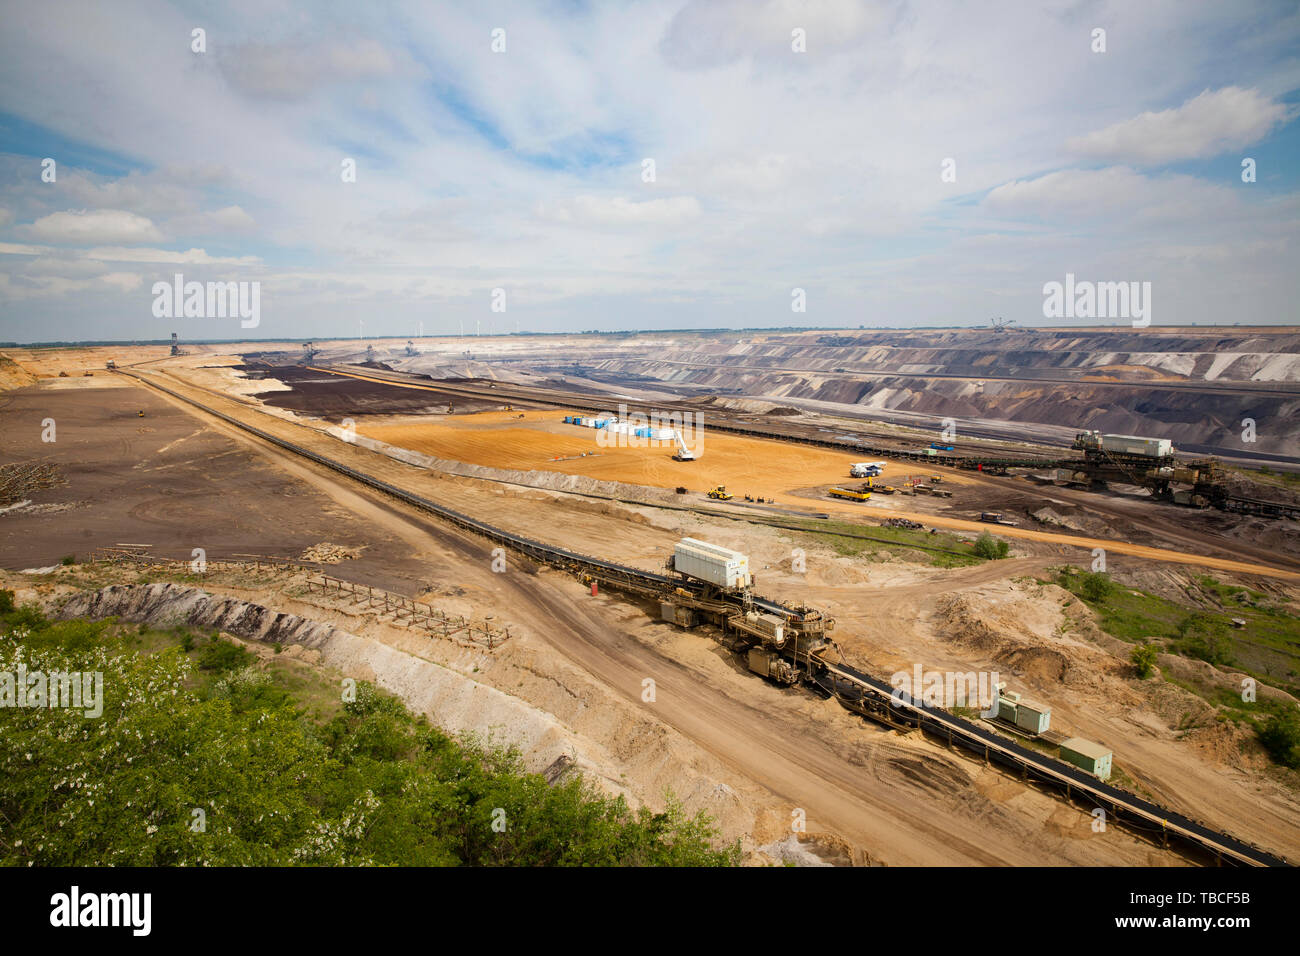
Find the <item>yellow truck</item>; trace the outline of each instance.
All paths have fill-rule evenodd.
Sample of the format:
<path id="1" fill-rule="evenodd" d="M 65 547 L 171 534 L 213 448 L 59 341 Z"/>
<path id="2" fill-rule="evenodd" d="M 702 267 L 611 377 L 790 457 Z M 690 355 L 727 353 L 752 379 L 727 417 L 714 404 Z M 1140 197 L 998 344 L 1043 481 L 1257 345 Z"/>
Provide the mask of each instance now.
<path id="1" fill-rule="evenodd" d="M 828 494 L 833 497 L 861 502 L 865 502 L 870 499 L 871 493 L 866 491 L 855 491 L 837 487 L 829 488 Z"/>

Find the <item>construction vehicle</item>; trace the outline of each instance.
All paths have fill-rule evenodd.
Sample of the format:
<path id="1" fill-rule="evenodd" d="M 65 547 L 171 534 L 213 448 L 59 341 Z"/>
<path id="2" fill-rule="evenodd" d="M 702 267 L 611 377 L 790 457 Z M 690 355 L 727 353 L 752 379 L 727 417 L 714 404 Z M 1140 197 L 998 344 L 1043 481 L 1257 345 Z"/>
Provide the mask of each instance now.
<path id="1" fill-rule="evenodd" d="M 724 485 L 719 485 L 710 489 L 707 493 L 707 498 L 718 500 L 732 500 L 735 496 L 727 492 Z"/>
<path id="2" fill-rule="evenodd" d="M 881 486 L 874 486 L 874 490 L 884 494 L 892 495 L 896 493 L 897 489 L 890 485 L 885 485 Z"/>
<path id="3" fill-rule="evenodd" d="M 941 475 L 936 474 L 932 474 L 928 476 L 928 480 L 933 484 L 937 484 L 942 483 L 943 479 Z"/>
<path id="4" fill-rule="evenodd" d="M 991 523 L 1008 526 L 1016 526 L 1017 522 L 1006 519 L 1002 512 L 981 512 L 979 518 L 981 522 Z"/>
<path id="5" fill-rule="evenodd" d="M 692 461 L 696 460 L 696 456 L 692 450 L 687 446 L 679 430 L 673 430 L 673 437 L 676 444 L 676 450 L 672 457 L 677 461 Z"/>
<path id="6" fill-rule="evenodd" d="M 855 491 L 837 487 L 833 487 L 828 490 L 828 494 L 833 497 L 860 502 L 865 502 L 869 500 L 871 496 L 870 491 Z"/>
<path id="7" fill-rule="evenodd" d="M 850 477 L 861 478 L 867 478 L 874 477 L 882 473 L 887 462 L 879 461 L 881 462 L 867 462 L 855 463 L 850 466 Z"/>
<path id="8" fill-rule="evenodd" d="M 117 367 L 115 361 L 110 359 L 106 364 L 106 368 L 109 370 L 116 370 Z"/>

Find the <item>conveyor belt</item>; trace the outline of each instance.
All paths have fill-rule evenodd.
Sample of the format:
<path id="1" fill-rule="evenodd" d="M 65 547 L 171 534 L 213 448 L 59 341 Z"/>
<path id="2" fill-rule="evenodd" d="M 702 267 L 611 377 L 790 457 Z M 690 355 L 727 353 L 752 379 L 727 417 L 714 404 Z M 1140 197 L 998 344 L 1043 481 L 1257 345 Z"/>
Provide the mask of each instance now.
<path id="1" fill-rule="evenodd" d="M 872 698 L 872 704 L 892 708 L 901 723 L 909 723 L 955 746 L 961 746 L 992 761 L 1061 790 L 1087 798 L 1128 827 L 1191 844 L 1214 855 L 1221 863 L 1272 866 L 1288 866 L 1288 861 L 1102 781 L 1083 770 L 1026 747 L 942 709 L 925 706 L 886 683 L 845 664 L 824 662 L 828 676 L 817 682 L 822 689 L 848 704 L 855 703 L 854 692 Z"/>

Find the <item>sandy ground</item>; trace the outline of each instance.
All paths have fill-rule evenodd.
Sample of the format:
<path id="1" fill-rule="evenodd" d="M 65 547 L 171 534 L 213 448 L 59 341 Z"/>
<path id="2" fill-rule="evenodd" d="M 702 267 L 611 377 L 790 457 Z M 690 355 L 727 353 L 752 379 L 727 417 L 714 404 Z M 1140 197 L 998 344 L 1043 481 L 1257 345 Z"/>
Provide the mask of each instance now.
<path id="1" fill-rule="evenodd" d="M 720 484 L 739 497 L 748 494 L 800 509 L 809 509 L 810 497 L 798 491 L 815 486 L 856 486 L 862 483 L 847 477 L 852 458 L 834 451 L 705 431 L 702 458 L 692 462 L 675 462 L 669 447 L 612 447 L 600 445 L 595 429 L 563 424 L 563 412 L 483 412 L 438 422 L 360 423 L 358 433 L 437 457 L 502 468 L 543 470 L 663 488 L 682 485 L 697 493 Z M 1086 549 L 1101 548 L 1120 554 L 1244 573 L 1260 573 L 1300 582 L 1300 572 L 1256 563 L 1132 544 L 1128 542 L 984 524 L 978 521 L 908 507 L 914 498 L 876 494 L 866 503 L 849 503 L 817 494 L 815 508 L 842 518 L 905 517 L 933 526 L 976 534 L 991 530 L 1002 536 Z M 942 475 L 942 487 L 952 489 L 955 497 L 935 507 L 946 510 L 960 503 L 961 495 L 982 480 L 956 469 L 932 467 L 922 471 L 913 463 L 891 462 L 880 480 L 886 483 L 901 482 L 906 475 Z"/>

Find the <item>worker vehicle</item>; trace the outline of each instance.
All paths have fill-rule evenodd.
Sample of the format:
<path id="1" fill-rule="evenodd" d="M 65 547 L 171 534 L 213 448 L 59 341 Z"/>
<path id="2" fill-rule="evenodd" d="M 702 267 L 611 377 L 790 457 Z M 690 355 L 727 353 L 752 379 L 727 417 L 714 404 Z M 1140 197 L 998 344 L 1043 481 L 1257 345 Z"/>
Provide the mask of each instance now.
<path id="1" fill-rule="evenodd" d="M 732 500 L 734 495 L 727 492 L 724 485 L 719 485 L 710 489 L 707 493 L 707 497 L 711 499 L 722 500 Z"/>
<path id="2" fill-rule="evenodd" d="M 697 457 L 693 451 L 687 446 L 680 432 L 680 431 L 673 429 L 673 436 L 676 446 L 676 450 L 672 457 L 677 461 L 694 461 Z"/>

